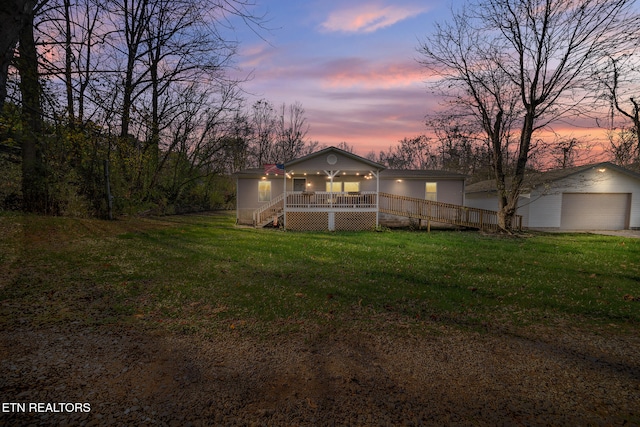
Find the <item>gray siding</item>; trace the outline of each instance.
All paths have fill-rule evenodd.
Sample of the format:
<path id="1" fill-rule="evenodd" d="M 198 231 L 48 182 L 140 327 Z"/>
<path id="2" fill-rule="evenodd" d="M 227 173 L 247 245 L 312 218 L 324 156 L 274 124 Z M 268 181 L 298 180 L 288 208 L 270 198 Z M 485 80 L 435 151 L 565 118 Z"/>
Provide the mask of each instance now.
<path id="1" fill-rule="evenodd" d="M 254 210 L 268 203 L 259 201 L 258 182 L 262 181 L 260 176 L 253 178 L 237 178 L 237 204 L 236 208 L 237 222 L 241 224 L 252 224 Z M 273 176 L 266 179 L 271 182 L 271 195 L 272 199 L 283 193 L 283 176 Z"/>
<path id="2" fill-rule="evenodd" d="M 443 180 L 422 178 L 418 179 L 413 178 L 409 179 L 393 179 L 380 179 L 380 191 L 391 194 L 417 198 L 424 199 L 426 191 L 426 182 L 437 182 L 437 201 L 439 202 L 462 205 L 464 200 L 464 181 L 462 178 L 457 180 Z M 389 227 L 407 227 L 413 224 L 409 218 L 382 213 L 380 213 L 380 224 Z M 445 224 L 433 223 L 431 227 L 442 228 L 450 228 L 451 226 Z M 426 221 L 423 221 L 422 227 L 426 227 Z M 417 224 L 417 220 L 413 220 L 413 223 Z"/>
<path id="3" fill-rule="evenodd" d="M 425 198 L 426 186 L 426 182 L 437 182 L 437 201 L 447 203 L 462 205 L 464 200 L 464 183 L 463 179 L 455 180 L 444 180 L 420 178 L 421 179 L 401 179 L 399 183 L 397 179 L 380 179 L 380 191 L 392 194 L 423 199 Z"/>

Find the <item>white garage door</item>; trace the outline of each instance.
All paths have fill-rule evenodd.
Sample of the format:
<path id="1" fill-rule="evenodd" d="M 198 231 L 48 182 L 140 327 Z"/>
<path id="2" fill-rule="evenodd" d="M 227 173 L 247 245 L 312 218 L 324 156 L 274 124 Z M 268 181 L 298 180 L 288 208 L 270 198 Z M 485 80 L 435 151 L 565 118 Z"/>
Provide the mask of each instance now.
<path id="1" fill-rule="evenodd" d="M 611 194 L 611 193 L 601 194 L 587 193 L 563 193 L 562 201 L 561 228 L 571 230 L 615 230 L 628 228 L 631 195 L 624 193 Z"/>

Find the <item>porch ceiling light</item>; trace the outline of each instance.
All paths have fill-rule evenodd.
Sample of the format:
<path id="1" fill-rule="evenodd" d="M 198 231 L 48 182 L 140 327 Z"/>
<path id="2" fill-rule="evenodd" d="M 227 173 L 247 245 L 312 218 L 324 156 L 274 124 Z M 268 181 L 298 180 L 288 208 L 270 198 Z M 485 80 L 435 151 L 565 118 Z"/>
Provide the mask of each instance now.
<path id="1" fill-rule="evenodd" d="M 395 182 L 401 183 L 402 181 L 403 180 L 399 179 Z"/>
<path id="2" fill-rule="evenodd" d="M 600 168 L 599 167 L 598 172 L 602 173 L 606 172 L 606 168 Z"/>

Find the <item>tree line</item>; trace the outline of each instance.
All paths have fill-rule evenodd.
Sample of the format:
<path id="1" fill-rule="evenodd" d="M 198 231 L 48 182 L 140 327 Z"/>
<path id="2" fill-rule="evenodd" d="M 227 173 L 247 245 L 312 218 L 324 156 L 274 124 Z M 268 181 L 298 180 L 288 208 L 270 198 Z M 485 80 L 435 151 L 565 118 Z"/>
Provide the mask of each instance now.
<path id="1" fill-rule="evenodd" d="M 119 213 L 148 211 L 164 212 L 225 207 L 233 202 L 234 187 L 227 175 L 239 169 L 267 162 L 283 162 L 309 150 L 314 144 L 305 139 L 309 126 L 301 104 L 276 106 L 264 99 L 247 108 L 242 89 L 242 79 L 231 77 L 237 48 L 232 26 L 239 21 L 257 31 L 264 29 L 265 17 L 256 15 L 251 0 L 29 0 L 11 0 L 0 5 L 0 33 L 2 53 L 0 72 L 0 168 L 2 172 L 0 208 L 42 213 L 105 216 L 110 205 Z"/>

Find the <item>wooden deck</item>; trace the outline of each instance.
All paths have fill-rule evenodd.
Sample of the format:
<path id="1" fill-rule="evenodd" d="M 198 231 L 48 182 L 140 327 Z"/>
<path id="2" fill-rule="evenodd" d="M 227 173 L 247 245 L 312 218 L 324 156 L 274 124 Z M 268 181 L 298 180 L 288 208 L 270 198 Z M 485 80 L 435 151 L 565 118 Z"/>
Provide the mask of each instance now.
<path id="1" fill-rule="evenodd" d="M 438 223 L 490 231 L 499 231 L 497 212 L 486 210 L 398 195 L 371 192 L 359 194 L 317 192 L 319 193 L 287 193 L 287 208 L 297 212 L 340 211 L 363 212 L 377 209 L 378 212 L 427 221 L 428 228 L 433 223 Z M 281 194 L 266 205 L 255 211 L 253 222 L 255 227 L 262 227 L 281 217 L 284 211 L 284 195 Z M 522 216 L 518 215 L 514 218 L 517 230 L 522 229 Z"/>

